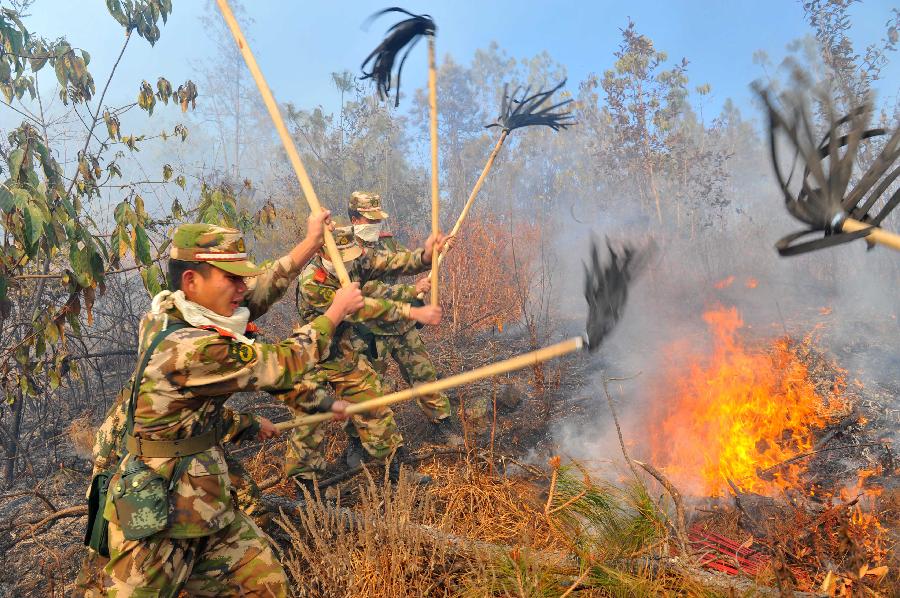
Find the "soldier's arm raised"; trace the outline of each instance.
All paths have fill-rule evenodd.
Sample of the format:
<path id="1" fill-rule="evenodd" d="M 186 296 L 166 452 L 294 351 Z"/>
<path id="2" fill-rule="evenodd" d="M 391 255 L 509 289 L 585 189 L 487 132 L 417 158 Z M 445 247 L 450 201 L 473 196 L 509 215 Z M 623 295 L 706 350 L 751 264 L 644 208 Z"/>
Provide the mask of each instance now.
<path id="1" fill-rule="evenodd" d="M 436 306 L 427 306 L 423 307 L 413 306 L 407 302 L 371 297 L 363 297 L 364 303 L 361 309 L 344 317 L 345 321 L 356 323 L 364 323 L 369 320 L 376 320 L 387 323 L 398 322 L 411 319 L 429 325 L 435 325 L 439 323 L 442 315 L 441 308 Z M 305 303 L 322 313 L 331 306 L 335 296 L 336 288 L 326 281 L 317 281 L 314 273 L 310 270 L 300 281 L 299 291 Z M 366 283 L 367 287 L 375 288 L 375 284 L 371 281 Z"/>
<path id="2" fill-rule="evenodd" d="M 283 297 L 286 291 L 305 265 L 312 259 L 323 243 L 324 231 L 330 212 L 326 210 L 308 218 L 306 237 L 287 254 L 266 267 L 265 271 L 260 276 L 245 279 L 248 286 L 248 292 L 245 298 L 245 305 L 250 309 L 252 321 L 261 316 L 276 302 Z"/>
<path id="3" fill-rule="evenodd" d="M 274 392 L 289 390 L 319 361 L 327 355 L 334 327 L 328 318 L 321 316 L 309 324 L 295 328 L 291 336 L 277 343 L 263 343 L 245 344 L 212 332 L 205 331 L 184 333 L 178 332 L 180 342 L 175 350 L 183 355 L 164 360 L 160 368 L 171 362 L 173 372 L 160 372 L 164 377 L 179 376 L 179 385 L 194 396 L 218 396 L 235 392 L 259 390 Z M 177 362 L 184 360 L 183 366 Z"/>
<path id="4" fill-rule="evenodd" d="M 421 273 L 430 268 L 432 252 L 435 248 L 439 251 L 452 239 L 440 233 L 436 236 L 429 236 L 423 248 L 412 250 L 400 250 L 396 251 L 380 250 L 373 251 L 363 256 L 364 266 L 368 274 L 367 278 L 375 278 L 385 275 L 411 275 Z"/>

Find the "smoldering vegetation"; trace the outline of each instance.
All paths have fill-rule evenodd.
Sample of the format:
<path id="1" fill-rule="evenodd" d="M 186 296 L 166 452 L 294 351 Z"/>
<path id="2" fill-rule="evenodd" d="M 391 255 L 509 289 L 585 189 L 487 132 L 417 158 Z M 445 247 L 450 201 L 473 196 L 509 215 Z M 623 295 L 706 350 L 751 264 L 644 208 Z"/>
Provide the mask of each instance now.
<path id="1" fill-rule="evenodd" d="M 900 420 L 896 381 L 899 266 L 895 253 L 860 242 L 789 259 L 778 257 L 773 243 L 798 226 L 785 211 L 771 168 L 762 112 L 744 113 L 727 100 L 719 113 L 709 114 L 710 88 L 686 60 L 671 60 L 633 23 L 624 24 L 619 49 L 583 81 L 568 80 L 552 100 L 569 101 L 575 125 L 561 131 L 531 126 L 510 134 L 442 271 L 444 324 L 423 334 L 441 375 L 449 375 L 584 332 L 583 266 L 592 240 L 656 246 L 648 265 L 630 289 L 624 318 L 596 355 L 571 357 L 451 393 L 457 421 L 448 447 L 433 447 L 425 420 L 412 404 L 396 409 L 415 466 L 436 480 L 429 488 L 384 485 L 377 470 L 347 475 L 341 458 L 346 439 L 339 426 L 330 426 L 324 449 L 330 466 L 319 495 L 307 495 L 279 476 L 283 441 L 241 446 L 235 453 L 265 489 L 274 522 L 269 526 L 300 595 L 384 595 L 386 587 L 399 595 L 697 595 L 836 588 L 838 582 L 888 593 L 896 586 L 896 524 L 892 447 Z M 22 399 L 2 412 L 4 493 L 3 589 L 26 595 L 70 593 L 82 550 L 80 537 L 93 431 L 131 371 L 137 322 L 149 299 L 139 276 L 126 272 L 113 278 L 94 305 L 93 320 L 69 340 L 69 367 L 59 386 L 45 384 L 40 399 Z M 192 134 L 175 149 L 129 155 L 125 176 L 169 164 L 191 176 L 180 190 L 149 194 L 148 208 L 160 224 L 150 234 L 159 243 L 169 223 L 223 214 L 245 230 L 257 259 L 276 257 L 301 236 L 307 211 L 259 104 L 228 99 L 253 97 L 254 89 L 233 74 L 232 48 L 222 45 L 222 65 L 204 65 L 198 115 L 188 116 Z M 333 75 L 342 96 L 340 112 L 285 103 L 285 115 L 319 195 L 337 213 L 355 188 L 382 193 L 393 233 L 412 245 L 427 235 L 427 95 L 422 89 L 401 98 L 402 110 L 377 102 L 371 89 L 346 72 Z M 667 417 L 702 414 L 702 404 L 685 402 L 720 358 L 726 366 L 795 372 L 763 384 L 818 393 L 807 414 L 823 422 L 806 433 L 780 426 L 752 439 L 758 453 L 782 442 L 786 457 L 853 444 L 861 448 L 827 453 L 783 473 L 777 457 L 764 489 L 736 476 L 733 490 L 713 491 L 700 479 L 679 478 Z M 443 229 L 451 228 L 500 133 L 493 127 L 506 89 L 551 89 L 567 76 L 549 53 L 521 59 L 493 45 L 466 57 L 442 56 L 438 80 Z M 866 99 L 877 74 L 846 49 L 848 31 L 834 17 L 837 3 L 809 4 L 812 39 L 798 45 L 795 58 L 830 88 L 843 110 Z M 260 322 L 267 338 L 281 338 L 296 320 L 292 291 Z M 735 542 L 745 559 L 736 577 L 711 573 L 728 558 L 704 560 L 727 549 L 713 535 Z M 232 402 L 278 420 L 287 412 L 267 395 L 241 395 Z M 730 314 L 733 307 L 744 325 L 717 337 L 707 314 Z M 893 130 L 900 116 L 896 108 L 875 97 L 877 124 Z M 94 208 L 100 220 L 120 198 L 106 189 Z M 811 506 L 797 497 L 810 489 L 823 495 Z M 789 496 L 799 508 L 791 513 L 772 497 Z M 788 86 L 791 71 L 765 66 Z M 851 502 L 844 489 L 882 502 Z M 663 470 L 663 482 L 636 462 Z M 682 495 L 683 507 L 665 484 L 673 482 Z M 28 577 L 11 573 L 36 561 Z M 900 231 L 892 216 L 883 227 Z M 404 385 L 392 369 L 390 383 Z"/>

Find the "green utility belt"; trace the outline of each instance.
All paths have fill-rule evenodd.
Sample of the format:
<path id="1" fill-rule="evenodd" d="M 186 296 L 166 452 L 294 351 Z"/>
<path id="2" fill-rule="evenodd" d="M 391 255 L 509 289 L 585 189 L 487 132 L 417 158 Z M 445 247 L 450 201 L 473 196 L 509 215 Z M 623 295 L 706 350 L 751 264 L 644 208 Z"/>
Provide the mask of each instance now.
<path id="1" fill-rule="evenodd" d="M 172 458 L 186 456 L 201 453 L 219 444 L 220 439 L 217 429 L 202 434 L 187 438 L 175 440 L 145 440 L 132 435 L 126 435 L 126 450 L 133 455 L 151 458 Z"/>

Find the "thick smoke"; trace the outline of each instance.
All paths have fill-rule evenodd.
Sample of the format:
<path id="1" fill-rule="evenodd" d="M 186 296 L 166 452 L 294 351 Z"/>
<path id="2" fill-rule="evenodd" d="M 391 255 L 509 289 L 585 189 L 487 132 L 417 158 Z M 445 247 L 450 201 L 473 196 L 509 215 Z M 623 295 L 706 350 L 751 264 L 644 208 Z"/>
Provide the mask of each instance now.
<path id="1" fill-rule="evenodd" d="M 786 334 L 799 340 L 812 332 L 820 349 L 866 387 L 880 388 L 892 382 L 896 351 L 898 301 L 895 294 L 900 256 L 881 246 L 869 251 L 862 241 L 797 257 L 779 258 L 773 243 L 798 226 L 786 213 L 761 138 L 749 136 L 728 166 L 728 205 L 716 211 L 712 223 L 687 234 L 668 223 L 658 224 L 636 202 L 619 201 L 619 208 L 576 220 L 568 214 L 559 214 L 557 256 L 584 256 L 591 234 L 608 235 L 612 240 L 653 237 L 659 248 L 656 259 L 631 291 L 623 320 L 591 362 L 588 376 L 576 397 L 590 399 L 596 407 L 590 419 L 579 418 L 558 424 L 554 437 L 563 453 L 585 462 L 622 461 L 621 451 L 603 390 L 602 376 L 629 379 L 610 383 L 628 449 L 637 458 L 649 457 L 647 417 L 659 400 L 657 389 L 685 354 L 706 355 L 713 339 L 701 315 L 715 306 L 737 307 L 745 323 L 740 335 L 752 348 Z M 585 305 L 579 294 L 581 265 L 571 259 L 557 259 L 558 304 L 571 333 L 578 328 Z M 900 401 L 882 398 L 880 404 L 867 406 L 889 414 L 900 415 Z M 886 432 L 900 438 L 895 427 Z"/>

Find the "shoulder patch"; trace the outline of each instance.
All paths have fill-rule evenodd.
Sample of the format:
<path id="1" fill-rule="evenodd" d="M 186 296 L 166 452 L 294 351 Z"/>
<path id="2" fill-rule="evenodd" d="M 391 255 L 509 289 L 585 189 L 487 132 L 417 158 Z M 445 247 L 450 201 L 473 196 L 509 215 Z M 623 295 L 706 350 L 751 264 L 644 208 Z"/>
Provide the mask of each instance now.
<path id="1" fill-rule="evenodd" d="M 240 343 L 232 343 L 229 348 L 229 350 L 231 357 L 243 363 L 248 363 L 255 358 L 255 351 L 252 345 Z"/>
<path id="2" fill-rule="evenodd" d="M 327 273 L 325 269 L 320 267 L 316 269 L 313 278 L 316 282 L 320 283 L 324 283 L 327 279 Z"/>

